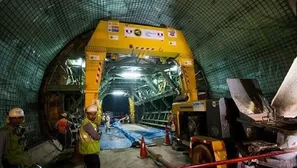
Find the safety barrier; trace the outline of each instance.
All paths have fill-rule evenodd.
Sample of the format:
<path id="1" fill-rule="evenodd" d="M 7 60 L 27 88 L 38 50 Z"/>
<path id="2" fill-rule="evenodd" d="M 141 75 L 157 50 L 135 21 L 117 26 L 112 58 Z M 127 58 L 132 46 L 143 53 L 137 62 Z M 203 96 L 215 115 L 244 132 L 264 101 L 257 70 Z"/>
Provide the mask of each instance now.
<path id="1" fill-rule="evenodd" d="M 187 165 L 179 167 L 177 168 L 204 168 L 213 167 L 221 165 L 228 165 L 241 162 L 247 161 L 260 159 L 270 157 L 274 157 L 274 156 L 286 154 L 291 153 L 296 153 L 297 151 L 296 149 L 288 149 L 290 150 L 279 151 L 275 151 L 268 153 L 261 154 L 259 155 L 249 156 L 238 158 L 234 158 L 232 159 L 219 161 L 207 163 L 203 163 L 198 165 Z M 261 166 L 261 161 L 259 163 Z M 245 167 L 248 167 L 246 166 L 242 165 Z M 270 164 L 269 167 L 271 166 Z M 282 165 L 281 167 L 283 167 Z M 286 165 L 285 167 L 287 167 Z"/>
<path id="2" fill-rule="evenodd" d="M 142 124 L 153 126 L 162 127 L 166 128 L 165 127 L 165 126 L 168 122 L 168 115 L 172 112 L 168 111 L 159 111 L 157 112 L 144 112 L 140 122 Z"/>

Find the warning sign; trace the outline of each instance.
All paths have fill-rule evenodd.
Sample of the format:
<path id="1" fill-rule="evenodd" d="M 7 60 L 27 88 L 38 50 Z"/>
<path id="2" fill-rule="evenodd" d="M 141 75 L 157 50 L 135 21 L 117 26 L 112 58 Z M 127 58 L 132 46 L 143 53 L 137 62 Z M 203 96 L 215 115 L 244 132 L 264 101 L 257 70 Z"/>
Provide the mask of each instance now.
<path id="1" fill-rule="evenodd" d="M 124 30 L 125 31 L 124 34 L 126 37 L 136 37 L 149 39 L 160 40 L 164 40 L 164 32 L 162 31 L 153 30 L 143 29 L 136 28 L 130 27 L 125 27 Z"/>
<path id="2" fill-rule="evenodd" d="M 168 29 L 168 37 L 171 37 L 176 38 L 177 36 L 176 30 L 172 29 Z"/>
<path id="3" fill-rule="evenodd" d="M 117 33 L 119 32 L 119 23 L 117 22 L 108 22 L 108 32 L 112 32 Z"/>

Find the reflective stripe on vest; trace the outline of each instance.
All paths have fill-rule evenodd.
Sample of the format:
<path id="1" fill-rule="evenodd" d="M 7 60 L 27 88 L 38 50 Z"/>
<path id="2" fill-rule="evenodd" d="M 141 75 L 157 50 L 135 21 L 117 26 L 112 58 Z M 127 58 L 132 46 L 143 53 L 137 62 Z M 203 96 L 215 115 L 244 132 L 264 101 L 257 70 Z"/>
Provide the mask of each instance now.
<path id="1" fill-rule="evenodd" d="M 21 142 L 20 138 L 15 132 L 14 134 L 15 130 L 9 126 L 6 126 L 0 130 L 7 132 L 7 138 L 3 155 L 3 158 L 9 162 L 10 164 L 19 165 L 22 163 L 24 159 L 27 155 L 26 151 L 25 153 L 24 150 L 25 146 Z"/>
<path id="2" fill-rule="evenodd" d="M 58 123 L 58 131 L 61 133 L 66 133 L 68 128 L 68 120 L 67 120 L 64 118 L 63 118 L 59 120 Z"/>
<path id="3" fill-rule="evenodd" d="M 80 153 L 85 155 L 86 154 L 95 154 L 100 152 L 100 141 L 98 140 L 94 140 L 83 128 L 86 124 L 90 123 L 95 130 L 96 132 L 97 130 L 97 125 L 91 121 L 89 119 L 85 118 L 82 123 L 82 124 L 80 128 L 80 137 L 79 135 L 80 140 L 79 147 L 79 151 Z"/>

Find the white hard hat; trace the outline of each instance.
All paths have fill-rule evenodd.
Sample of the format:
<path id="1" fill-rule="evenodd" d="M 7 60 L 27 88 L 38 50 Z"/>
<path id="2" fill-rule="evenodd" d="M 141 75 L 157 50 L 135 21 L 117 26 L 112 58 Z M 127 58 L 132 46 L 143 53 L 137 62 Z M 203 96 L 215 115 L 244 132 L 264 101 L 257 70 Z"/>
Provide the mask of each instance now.
<path id="1" fill-rule="evenodd" d="M 8 114 L 9 117 L 24 117 L 25 115 L 24 116 L 24 111 L 20 108 L 14 108 L 10 110 Z"/>
<path id="2" fill-rule="evenodd" d="M 62 113 L 61 116 L 66 117 L 67 117 L 67 113 Z"/>
<path id="3" fill-rule="evenodd" d="M 98 110 L 96 105 L 90 105 L 89 107 L 88 105 L 86 112 L 89 113 L 97 113 Z"/>

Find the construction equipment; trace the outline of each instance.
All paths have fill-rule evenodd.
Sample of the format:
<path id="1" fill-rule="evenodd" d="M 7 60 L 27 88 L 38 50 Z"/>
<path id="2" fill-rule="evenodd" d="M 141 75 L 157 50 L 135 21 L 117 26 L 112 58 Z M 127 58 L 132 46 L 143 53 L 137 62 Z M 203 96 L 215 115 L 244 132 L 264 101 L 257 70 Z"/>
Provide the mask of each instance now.
<path id="1" fill-rule="evenodd" d="M 192 159 L 194 164 L 199 164 L 211 162 L 217 162 L 201 165 L 208 166 L 227 167 L 227 165 L 217 163 L 223 163 L 228 164 L 238 162 L 243 159 L 235 159 L 240 156 L 244 158 L 253 158 L 255 161 L 241 162 L 242 166 L 261 165 L 268 167 L 296 167 L 296 150 L 291 150 L 284 152 L 279 152 L 277 156 L 270 158 L 269 153 L 273 151 L 280 151 L 285 148 L 294 148 L 297 144 L 297 122 L 296 87 L 297 62 L 295 59 L 286 77 L 270 105 L 264 97 L 257 80 L 253 79 L 227 79 L 228 84 L 232 99 L 221 98 L 219 101 L 210 100 L 200 101 L 197 105 L 198 112 L 189 111 L 179 108 L 175 116 L 177 123 L 177 139 L 180 143 L 187 144 L 185 139 L 190 138 L 189 146 Z M 261 158 L 266 155 L 268 158 Z"/>
<path id="2" fill-rule="evenodd" d="M 190 155 L 193 159 L 193 163 L 199 164 L 204 163 L 224 160 L 239 157 L 239 155 L 246 156 L 258 155 L 272 151 L 278 150 L 285 146 L 290 147 L 297 145 L 297 140 L 294 135 L 297 127 L 291 123 L 297 123 L 294 118 L 297 110 L 293 111 L 297 97 L 291 97 L 293 101 L 288 101 L 291 109 L 289 110 L 279 104 L 279 95 L 285 96 L 283 93 L 278 93 L 271 106 L 264 97 L 256 80 L 234 79 L 228 79 L 228 84 L 232 99 L 222 98 L 219 100 L 198 100 L 198 97 L 194 66 L 194 59 L 190 49 L 183 35 L 180 31 L 170 28 L 164 28 L 122 23 L 116 20 L 109 21 L 100 21 L 91 38 L 85 50 L 86 61 L 85 82 L 85 106 L 92 104 L 99 104 L 98 98 L 102 75 L 107 54 L 112 56 L 110 60 L 114 61 L 118 60 L 120 54 L 126 57 L 135 57 L 140 60 L 144 60 L 150 58 L 154 58 L 159 65 L 164 65 L 172 62 L 179 67 L 179 85 L 177 89 L 178 95 L 175 99 L 172 105 L 172 123 L 176 124 L 175 129 L 177 142 L 185 144 L 190 147 Z M 256 163 L 272 167 L 276 165 L 281 165 L 284 167 L 290 167 L 293 160 L 297 158 L 295 153 L 289 153 L 269 160 L 269 159 L 262 160 Z M 99 111 L 97 124 L 101 123 L 101 114 Z M 289 83 L 296 86 L 292 88 L 297 88 L 297 84 L 294 80 Z M 226 167 L 226 165 L 219 165 L 216 167 Z M 279 92 L 285 92 L 281 88 Z"/>
<path id="3" fill-rule="evenodd" d="M 190 49 L 183 35 L 180 31 L 170 28 L 163 28 L 123 23 L 113 20 L 108 21 L 100 21 L 85 49 L 86 62 L 85 79 L 85 106 L 92 104 L 97 100 L 99 95 L 98 90 L 101 83 L 102 73 L 104 70 L 104 65 L 107 53 L 109 55 L 121 54 L 125 57 L 135 57 L 141 60 L 146 60 L 150 58 L 157 60 L 158 66 L 168 65 L 168 62 L 173 62 L 180 67 L 181 70 L 179 91 L 181 96 L 189 102 L 197 100 L 197 93 L 194 68 L 194 59 Z M 100 123 L 101 114 L 98 112 L 98 123 Z"/>

